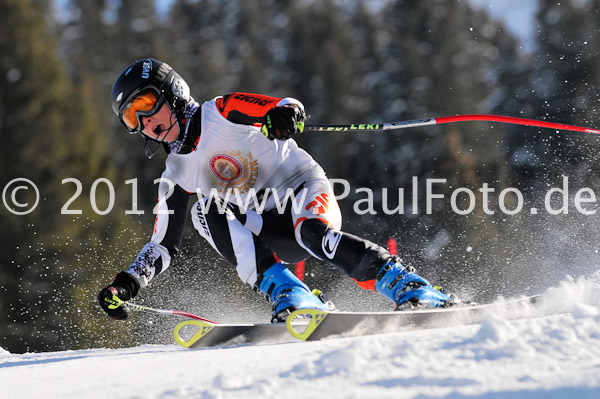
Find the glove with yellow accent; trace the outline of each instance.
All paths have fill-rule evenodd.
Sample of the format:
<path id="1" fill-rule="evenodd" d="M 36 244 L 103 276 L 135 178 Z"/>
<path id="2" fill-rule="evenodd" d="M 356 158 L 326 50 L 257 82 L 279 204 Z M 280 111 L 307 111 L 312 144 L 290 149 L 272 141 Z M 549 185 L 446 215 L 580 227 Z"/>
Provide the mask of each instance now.
<path id="1" fill-rule="evenodd" d="M 301 133 L 304 129 L 304 120 L 306 119 L 306 115 L 304 111 L 300 106 L 294 105 L 287 105 L 285 106 L 278 106 L 269 110 L 263 118 L 263 122 L 261 130 L 264 136 L 271 140 L 286 140 L 292 138 L 297 134 Z"/>
<path id="2" fill-rule="evenodd" d="M 131 299 L 137 295 L 140 287 L 139 282 L 132 276 L 125 272 L 119 272 L 112 283 L 100 291 L 98 295 L 98 301 L 103 312 L 112 318 L 118 320 L 124 320 L 128 318 L 131 311 L 130 307 L 124 302 Z"/>

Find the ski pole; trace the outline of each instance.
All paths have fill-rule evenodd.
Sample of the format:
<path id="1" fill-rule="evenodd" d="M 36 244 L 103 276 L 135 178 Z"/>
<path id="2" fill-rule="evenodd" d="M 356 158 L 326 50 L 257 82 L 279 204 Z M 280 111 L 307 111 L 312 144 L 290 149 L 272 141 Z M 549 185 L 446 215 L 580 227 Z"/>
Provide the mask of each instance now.
<path id="1" fill-rule="evenodd" d="M 129 302 L 122 302 L 128 305 L 132 310 L 155 314 L 166 315 L 171 315 L 182 316 L 214 324 L 219 324 L 219 323 L 190 313 L 178 310 L 166 309 L 161 309 L 153 308 L 133 303 Z"/>
<path id="2" fill-rule="evenodd" d="M 306 125 L 303 131 L 334 132 L 346 131 L 369 132 L 391 130 L 401 129 L 422 126 L 470 121 L 478 121 L 497 122 L 562 130 L 582 132 L 587 133 L 600 134 L 600 130 L 584 127 L 565 124 L 542 121 L 538 120 L 504 116 L 483 114 L 470 114 L 423 119 L 384 123 L 366 124 L 334 125 Z"/>

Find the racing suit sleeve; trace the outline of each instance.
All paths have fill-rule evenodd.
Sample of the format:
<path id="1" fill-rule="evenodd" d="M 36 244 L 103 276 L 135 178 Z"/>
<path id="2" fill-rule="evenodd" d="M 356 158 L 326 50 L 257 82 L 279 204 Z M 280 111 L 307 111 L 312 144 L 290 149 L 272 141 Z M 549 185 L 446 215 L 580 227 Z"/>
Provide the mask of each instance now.
<path id="1" fill-rule="evenodd" d="M 272 107 L 294 105 L 304 109 L 301 102 L 291 97 L 281 98 L 266 96 L 265 95 L 237 92 L 224 95 L 216 100 L 217 108 L 223 117 L 232 122 L 238 124 L 261 126 L 265 115 Z"/>
<path id="2" fill-rule="evenodd" d="M 187 218 L 190 193 L 167 179 L 162 178 L 159 184 L 159 200 L 155 209 L 156 217 L 153 234 L 150 241 L 142 249 L 136 258 L 126 271 L 137 279 L 141 287 L 145 287 L 151 280 L 169 267 L 171 261 L 179 252 L 183 235 L 185 223 Z"/>

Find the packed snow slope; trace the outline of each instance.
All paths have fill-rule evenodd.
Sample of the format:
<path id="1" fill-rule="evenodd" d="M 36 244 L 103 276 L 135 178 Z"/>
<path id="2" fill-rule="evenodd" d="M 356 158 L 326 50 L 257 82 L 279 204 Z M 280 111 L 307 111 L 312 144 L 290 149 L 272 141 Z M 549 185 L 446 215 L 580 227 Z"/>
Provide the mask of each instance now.
<path id="1" fill-rule="evenodd" d="M 25 398 L 259 398 L 509 398 L 600 398 L 600 301 L 597 294 L 600 289 L 600 271 L 589 276 L 576 279 L 569 278 L 544 293 L 533 318 L 509 321 L 491 313 L 480 325 L 452 327 L 354 338 L 337 338 L 325 341 L 188 350 L 174 345 L 150 345 L 125 349 L 97 349 L 48 353 L 11 354 L 0 350 L 0 399 Z"/>

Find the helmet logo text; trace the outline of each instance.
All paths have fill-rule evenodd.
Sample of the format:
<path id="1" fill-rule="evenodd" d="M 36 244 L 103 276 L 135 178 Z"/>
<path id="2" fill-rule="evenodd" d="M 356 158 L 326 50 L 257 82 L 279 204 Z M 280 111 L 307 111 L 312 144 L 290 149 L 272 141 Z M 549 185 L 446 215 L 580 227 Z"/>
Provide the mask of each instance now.
<path id="1" fill-rule="evenodd" d="M 149 79 L 150 75 L 150 71 L 152 70 L 152 63 L 149 61 L 144 61 L 142 67 L 142 75 L 141 73 L 142 78 L 147 79 Z"/>

